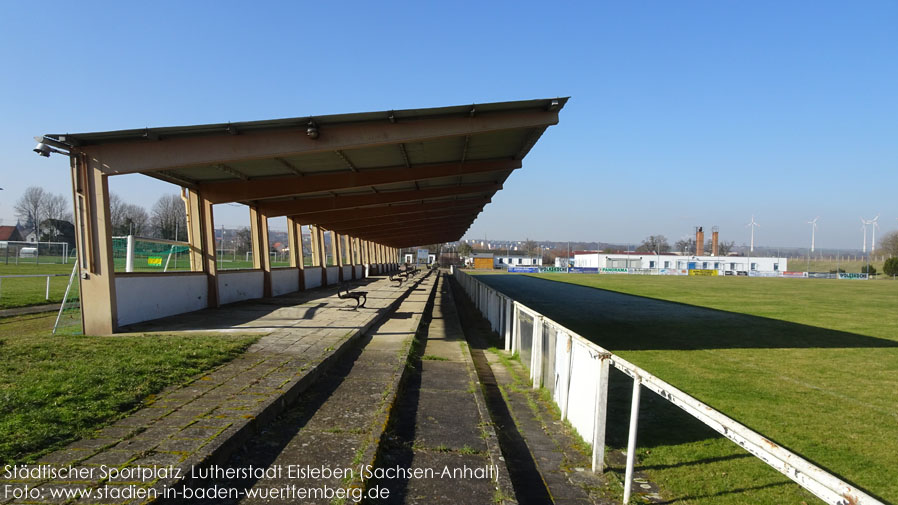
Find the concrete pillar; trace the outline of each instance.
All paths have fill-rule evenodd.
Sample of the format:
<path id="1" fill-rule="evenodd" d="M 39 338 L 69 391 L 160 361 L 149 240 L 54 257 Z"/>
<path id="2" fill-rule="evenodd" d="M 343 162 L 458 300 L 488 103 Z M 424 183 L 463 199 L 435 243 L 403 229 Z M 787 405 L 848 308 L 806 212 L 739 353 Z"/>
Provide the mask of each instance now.
<path id="1" fill-rule="evenodd" d="M 351 272 L 351 279 L 354 280 L 356 279 L 356 266 L 358 263 L 357 255 L 356 238 L 352 237 L 348 237 L 349 253 Z"/>
<path id="2" fill-rule="evenodd" d="M 322 286 L 327 286 L 327 266 L 324 235 L 325 231 L 318 226 L 315 226 L 316 232 L 316 238 L 318 245 L 320 268 L 321 266 L 322 282 Z"/>
<path id="3" fill-rule="evenodd" d="M 343 267 L 345 262 L 344 257 L 344 236 L 332 231 L 331 237 L 335 260 L 338 270 L 338 281 L 343 283 L 344 279 Z"/>
<path id="4" fill-rule="evenodd" d="M 80 154 L 72 157 L 71 165 L 75 205 L 75 221 L 76 241 L 78 245 L 80 268 L 80 293 L 83 329 L 85 335 L 106 335 L 114 333 L 117 329 L 117 311 L 114 266 L 111 238 L 112 234 L 109 207 L 108 177 L 99 169 L 99 163 L 94 157 L 91 162 L 86 155 Z"/>
<path id="5" fill-rule="evenodd" d="M 298 291 L 305 290 L 305 284 L 304 259 L 302 245 L 302 236 L 301 223 L 297 222 L 291 217 L 287 216 L 288 242 L 288 246 L 290 249 L 290 266 L 298 269 Z"/>
<path id="6" fill-rule="evenodd" d="M 263 296 L 268 297 L 272 296 L 271 283 L 271 274 L 270 255 L 267 216 L 261 212 L 254 206 L 249 206 L 250 216 L 253 260 L 253 268 L 263 270 Z"/>
<path id="7" fill-rule="evenodd" d="M 188 189 L 186 193 L 187 197 L 187 214 L 188 240 L 190 244 L 190 252 L 191 270 L 204 272 L 207 277 L 207 306 L 213 308 L 218 306 L 218 278 L 217 273 L 216 250 L 217 245 L 214 232 L 214 222 L 211 202 L 207 200 L 197 191 Z"/>
<path id="8" fill-rule="evenodd" d="M 310 238 L 311 258 L 311 262 L 312 266 L 321 266 L 320 261 L 320 244 L 318 238 L 318 228 L 314 225 L 310 225 Z"/>

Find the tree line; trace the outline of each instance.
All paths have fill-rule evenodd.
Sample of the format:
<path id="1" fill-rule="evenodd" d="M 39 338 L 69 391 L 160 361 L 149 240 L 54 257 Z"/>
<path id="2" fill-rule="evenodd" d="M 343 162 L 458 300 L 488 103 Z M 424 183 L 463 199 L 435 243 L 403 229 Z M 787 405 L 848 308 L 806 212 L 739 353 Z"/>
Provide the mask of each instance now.
<path id="1" fill-rule="evenodd" d="M 111 193 L 109 199 L 110 222 L 113 236 L 131 235 L 182 241 L 187 241 L 186 210 L 184 203 L 179 194 L 162 195 L 155 203 L 149 212 L 140 205 L 127 202 L 117 194 Z M 44 241 L 61 239 L 62 230 L 71 226 L 73 222 L 72 206 L 69 199 L 64 195 L 51 193 L 38 186 L 31 186 L 26 189 L 14 206 L 15 214 L 27 234 L 33 233 L 38 240 Z M 61 223 L 69 225 L 64 227 Z"/>

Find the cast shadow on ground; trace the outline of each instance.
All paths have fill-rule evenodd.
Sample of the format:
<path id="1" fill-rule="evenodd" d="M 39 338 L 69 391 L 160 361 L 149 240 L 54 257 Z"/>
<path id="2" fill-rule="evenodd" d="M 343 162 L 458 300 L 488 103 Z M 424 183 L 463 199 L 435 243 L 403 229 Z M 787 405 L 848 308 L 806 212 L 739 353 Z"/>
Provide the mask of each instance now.
<path id="1" fill-rule="evenodd" d="M 248 300 L 225 305 L 218 308 L 201 310 L 121 327 L 122 332 L 152 332 L 230 330 L 251 332 L 255 330 L 262 330 L 293 327 L 296 321 L 313 319 L 317 311 L 332 304 L 338 308 L 355 308 L 355 301 L 334 300 L 330 303 L 325 299 L 336 295 L 339 286 L 326 286 L 274 297 Z M 366 286 L 386 277 L 372 276 L 365 279 L 352 281 L 350 290 Z M 281 317 L 271 316 L 279 310 L 294 308 L 299 312 Z M 388 309 L 362 307 L 357 312 L 368 311 L 381 312 Z M 375 299 L 377 294 L 371 293 L 368 298 Z M 256 322 L 251 326 L 247 324 Z"/>
<path id="2" fill-rule="evenodd" d="M 751 349 L 804 348 L 898 348 L 898 342 L 885 339 L 768 318 L 619 293 L 602 289 L 519 275 L 492 275 L 478 277 L 485 283 L 611 351 L 641 350 Z"/>

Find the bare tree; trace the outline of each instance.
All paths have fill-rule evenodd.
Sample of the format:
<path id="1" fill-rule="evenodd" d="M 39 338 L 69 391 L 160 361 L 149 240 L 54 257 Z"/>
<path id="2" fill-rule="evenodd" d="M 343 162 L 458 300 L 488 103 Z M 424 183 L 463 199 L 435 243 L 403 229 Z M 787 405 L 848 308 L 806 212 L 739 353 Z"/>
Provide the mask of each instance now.
<path id="1" fill-rule="evenodd" d="M 695 252 L 695 238 L 685 238 L 677 241 L 674 245 L 674 250 L 677 252 L 681 252 L 685 254 L 690 254 Z"/>
<path id="2" fill-rule="evenodd" d="M 233 244 L 238 254 L 244 254 L 247 252 L 252 250 L 252 234 L 250 228 L 246 227 L 238 229 L 233 240 Z"/>
<path id="3" fill-rule="evenodd" d="M 131 234 L 141 236 L 149 231 L 149 223 L 150 219 L 148 214 L 144 208 L 135 204 L 125 204 L 122 214 L 123 218 L 122 225 L 122 231 Z M 185 240 L 187 235 L 186 226 L 186 219 L 183 227 L 184 233 L 180 234 L 180 227 L 178 232 L 179 236 L 183 235 Z"/>
<path id="4" fill-rule="evenodd" d="M 879 247 L 877 250 L 876 254 L 894 257 L 898 257 L 898 231 L 892 231 L 883 236 L 879 241 Z"/>
<path id="5" fill-rule="evenodd" d="M 636 251 L 640 252 L 665 253 L 670 251 L 670 246 L 666 237 L 662 235 L 651 235 L 643 240 L 642 244 L 637 247 Z"/>
<path id="6" fill-rule="evenodd" d="M 718 243 L 718 251 L 720 256 L 725 256 L 732 252 L 735 246 L 735 242 L 733 241 L 725 242 L 727 241 L 723 241 Z"/>
<path id="7" fill-rule="evenodd" d="M 126 202 L 117 194 L 109 192 L 109 203 L 110 219 L 113 235 L 123 235 L 121 223 L 124 221 L 123 212 Z"/>
<path id="8" fill-rule="evenodd" d="M 186 210 L 182 198 L 177 194 L 171 194 L 160 197 L 154 205 L 152 210 L 151 225 L 153 234 L 158 238 L 162 238 L 172 240 L 182 240 L 186 241 L 187 237 L 186 220 Z"/>
<path id="9" fill-rule="evenodd" d="M 33 232 L 35 236 L 39 236 L 39 232 L 40 224 L 44 218 L 45 208 L 47 198 L 47 194 L 42 187 L 34 186 L 29 186 L 14 206 L 16 217 L 20 219 L 24 224 L 25 228 Z"/>
<path id="10" fill-rule="evenodd" d="M 71 210 L 72 208 L 68 200 L 64 195 L 58 194 L 53 194 L 45 193 L 45 204 L 44 219 L 49 219 L 72 222 L 73 218 Z"/>
<path id="11" fill-rule="evenodd" d="M 110 217 L 114 235 L 127 235 L 131 234 L 139 236 L 150 233 L 150 217 L 144 208 L 138 205 L 125 202 L 122 198 L 115 194 L 110 194 Z M 177 234 L 181 234 L 179 229 Z"/>
<path id="12" fill-rule="evenodd" d="M 526 256 L 531 257 L 535 257 L 539 255 L 539 244 L 536 242 L 527 238 L 522 245 L 522 249 Z"/>

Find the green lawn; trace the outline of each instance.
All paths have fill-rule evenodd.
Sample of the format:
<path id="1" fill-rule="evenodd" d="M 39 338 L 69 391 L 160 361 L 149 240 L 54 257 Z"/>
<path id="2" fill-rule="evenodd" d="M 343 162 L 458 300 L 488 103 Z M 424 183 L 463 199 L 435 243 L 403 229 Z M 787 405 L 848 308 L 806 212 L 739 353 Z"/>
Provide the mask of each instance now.
<path id="1" fill-rule="evenodd" d="M 768 437 L 887 501 L 898 502 L 898 337 L 898 283 L 805 279 L 711 278 L 543 274 L 531 276 L 646 297 L 636 298 L 610 295 L 607 302 L 595 302 L 591 291 L 535 280 L 526 285 L 501 279 L 523 276 L 490 276 L 482 278 L 533 308 L 593 340 Z M 739 448 L 652 394 L 646 393 L 640 420 L 639 465 L 664 487 L 666 498 L 689 504 L 815 503 L 809 494 Z M 612 391 L 611 446 L 625 447 L 630 383 L 619 377 Z"/>
<path id="2" fill-rule="evenodd" d="M 90 336 L 50 336 L 55 314 L 41 314 L 0 319 L 0 464 L 31 461 L 43 454 L 90 434 L 139 407 L 144 399 L 170 385 L 181 383 L 233 358 L 258 337 L 205 335 L 96 337 Z"/>
<path id="3" fill-rule="evenodd" d="M 64 274 L 50 278 L 50 297 L 49 301 L 45 298 L 46 292 L 46 278 L 12 278 L 0 279 L 0 309 L 61 302 L 73 267 L 71 262 L 67 264 L 7 264 L 0 263 L 0 275 Z"/>

